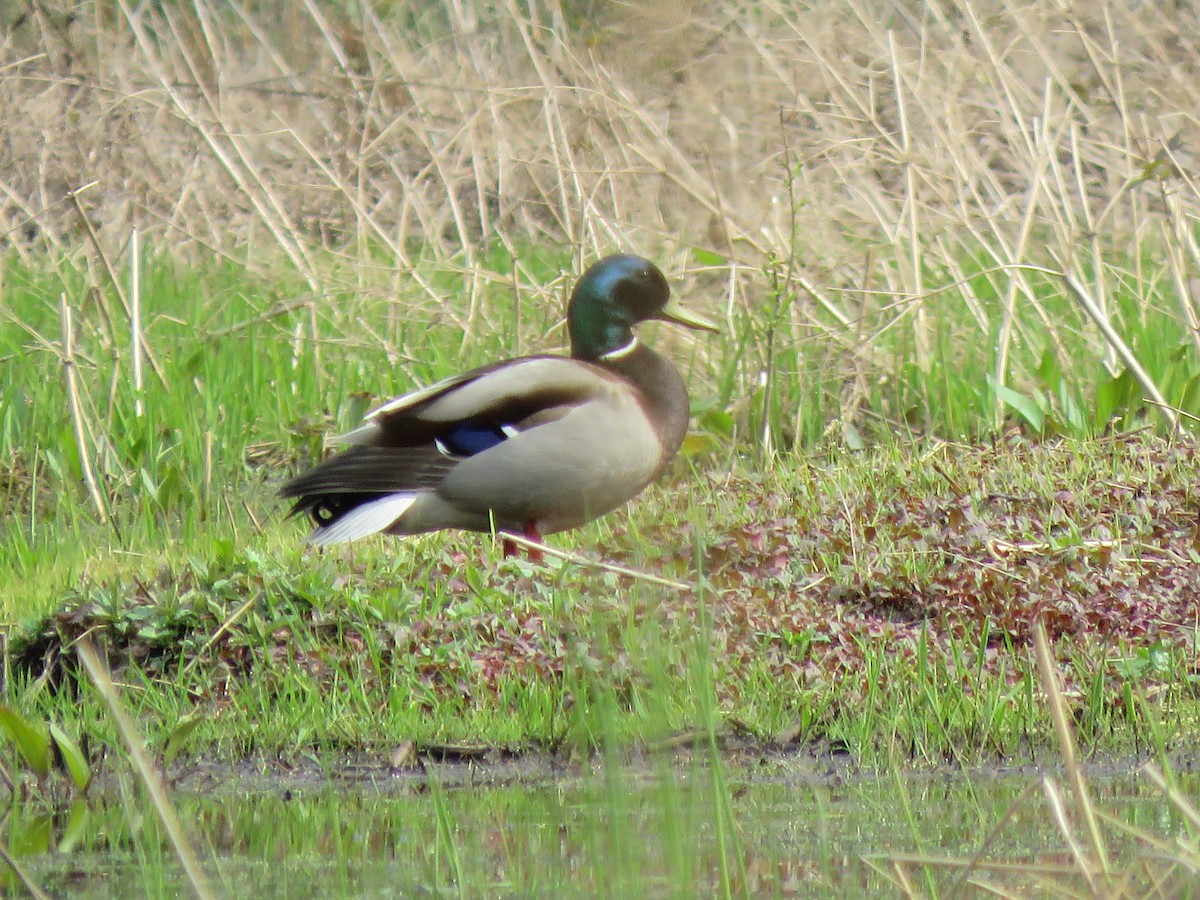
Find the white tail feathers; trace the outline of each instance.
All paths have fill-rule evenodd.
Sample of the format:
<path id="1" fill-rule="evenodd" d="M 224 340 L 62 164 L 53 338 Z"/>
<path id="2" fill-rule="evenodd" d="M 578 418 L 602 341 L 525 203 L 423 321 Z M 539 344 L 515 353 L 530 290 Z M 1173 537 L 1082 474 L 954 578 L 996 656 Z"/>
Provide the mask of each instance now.
<path id="1" fill-rule="evenodd" d="M 387 495 L 360 505 L 329 525 L 317 527 L 309 537 L 309 542 L 315 546 L 325 546 L 331 544 L 347 542 L 382 531 L 392 524 L 413 504 L 419 494 L 409 492 Z"/>

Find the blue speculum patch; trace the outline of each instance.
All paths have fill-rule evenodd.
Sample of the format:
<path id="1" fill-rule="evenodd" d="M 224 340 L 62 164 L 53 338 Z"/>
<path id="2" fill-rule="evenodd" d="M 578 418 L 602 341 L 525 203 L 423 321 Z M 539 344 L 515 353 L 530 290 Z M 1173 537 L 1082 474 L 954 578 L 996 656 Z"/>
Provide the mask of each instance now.
<path id="1" fill-rule="evenodd" d="M 489 423 L 475 422 L 459 423 L 452 429 L 440 435 L 439 440 L 445 451 L 455 456 L 468 457 L 484 451 L 506 440 L 508 436 L 502 426 Z"/>

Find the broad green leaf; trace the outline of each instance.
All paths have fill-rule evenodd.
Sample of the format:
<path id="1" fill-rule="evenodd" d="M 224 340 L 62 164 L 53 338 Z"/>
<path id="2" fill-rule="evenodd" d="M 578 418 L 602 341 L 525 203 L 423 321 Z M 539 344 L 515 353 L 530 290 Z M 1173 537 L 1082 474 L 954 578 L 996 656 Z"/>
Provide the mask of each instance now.
<path id="1" fill-rule="evenodd" d="M 63 760 L 69 774 L 76 787 L 81 793 L 86 791 L 92 779 L 92 772 L 86 757 L 74 740 L 55 724 L 51 723 L 49 727 L 50 734 L 54 741 Z"/>
<path id="2" fill-rule="evenodd" d="M 169 507 L 180 502 L 184 499 L 184 491 L 180 472 L 178 466 L 168 466 L 160 479 L 155 499 L 165 507 Z"/>
<path id="3" fill-rule="evenodd" d="M 235 545 L 233 540 L 225 537 L 213 539 L 210 547 L 213 561 L 217 566 L 225 567 L 231 564 L 235 558 Z"/>
<path id="4" fill-rule="evenodd" d="M 148 471 L 144 468 L 139 470 L 140 477 L 147 496 L 154 500 L 158 498 L 159 489 L 158 485 Z"/>
<path id="5" fill-rule="evenodd" d="M 679 455 L 684 458 L 690 458 L 698 455 L 715 452 L 721 446 L 711 433 L 689 433 L 684 439 L 680 448 Z"/>
<path id="6" fill-rule="evenodd" d="M 87 800 L 78 796 L 72 804 L 68 820 L 56 847 L 58 853 L 69 853 L 77 847 L 87 832 L 88 821 L 90 809 Z"/>
<path id="7" fill-rule="evenodd" d="M 1116 408 L 1116 398 L 1117 390 L 1111 381 L 1100 384 L 1096 389 L 1095 398 L 1093 405 L 1093 428 L 1096 433 L 1102 433 L 1114 416 Z"/>
<path id="8" fill-rule="evenodd" d="M 1037 398 L 1026 396 L 988 377 L 998 399 L 1016 411 L 1036 433 L 1042 433 L 1045 426 L 1045 410 Z"/>
<path id="9" fill-rule="evenodd" d="M 0 728 L 8 735 L 39 779 L 44 779 L 48 774 L 50 765 L 49 740 L 44 730 L 32 724 L 7 706 L 0 705 Z"/>
<path id="10" fill-rule="evenodd" d="M 727 437 L 732 436 L 735 428 L 735 420 L 731 414 L 723 410 L 714 409 L 704 414 L 700 419 L 700 424 L 704 430 Z"/>
<path id="11" fill-rule="evenodd" d="M 1100 383 L 1096 390 L 1096 397 L 1094 414 L 1095 418 L 1094 426 L 1098 432 L 1103 431 L 1112 420 L 1128 412 L 1129 406 L 1136 394 L 1136 383 L 1127 369 L 1116 376 Z"/>
<path id="12" fill-rule="evenodd" d="M 1074 436 L 1083 436 L 1086 425 L 1084 411 L 1075 400 L 1071 392 L 1065 384 L 1060 384 L 1057 392 L 1063 418 L 1068 431 Z"/>
<path id="13" fill-rule="evenodd" d="M 696 247 L 692 251 L 693 258 L 701 265 L 714 266 L 720 266 L 725 265 L 727 261 L 725 257 L 713 251 Z"/>
<path id="14" fill-rule="evenodd" d="M 48 813 L 10 818 L 9 827 L 9 849 L 14 857 L 25 857 L 43 854 L 49 851 L 51 845 L 52 827 L 52 813 Z"/>
<path id="15" fill-rule="evenodd" d="M 1042 387 L 1048 391 L 1057 391 L 1062 386 L 1062 370 L 1058 363 L 1058 358 L 1052 349 L 1048 348 L 1043 354 L 1039 363 L 1038 372 Z"/>

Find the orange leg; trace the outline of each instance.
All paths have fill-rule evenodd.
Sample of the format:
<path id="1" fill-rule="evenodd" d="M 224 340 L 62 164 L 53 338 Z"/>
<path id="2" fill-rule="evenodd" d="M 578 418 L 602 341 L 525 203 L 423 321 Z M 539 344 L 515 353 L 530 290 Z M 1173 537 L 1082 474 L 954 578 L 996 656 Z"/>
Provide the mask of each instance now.
<path id="1" fill-rule="evenodd" d="M 530 520 L 525 525 L 523 537 L 540 544 L 542 540 L 535 520 Z M 517 545 L 509 539 L 504 539 L 503 544 L 504 557 L 508 558 L 516 555 L 518 550 Z M 544 562 L 544 556 L 541 550 L 530 546 L 528 550 L 528 556 L 531 561 L 540 563 Z"/>

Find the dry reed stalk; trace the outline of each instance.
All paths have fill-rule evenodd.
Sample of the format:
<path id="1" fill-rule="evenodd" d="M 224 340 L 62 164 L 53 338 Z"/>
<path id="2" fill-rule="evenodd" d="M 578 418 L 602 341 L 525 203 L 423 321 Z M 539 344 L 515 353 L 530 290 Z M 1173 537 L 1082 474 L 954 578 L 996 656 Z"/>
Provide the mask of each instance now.
<path id="1" fill-rule="evenodd" d="M 16 858 L 12 854 L 4 842 L 0 840 L 0 860 L 30 896 L 37 900 L 51 900 L 51 895 L 42 890 Z"/>
<path id="2" fill-rule="evenodd" d="M 1075 828 L 1067 811 L 1065 803 L 1055 781 L 1048 776 L 1043 779 L 1042 785 L 1050 810 L 1074 862 L 1075 871 L 1082 875 L 1087 883 L 1092 896 L 1102 896 L 1101 887 L 1091 859 L 1086 854 L 1075 833 Z"/>
<path id="3" fill-rule="evenodd" d="M 234 625 L 257 604 L 260 598 L 256 596 L 251 596 L 240 605 L 225 619 L 184 667 L 181 673 L 181 678 L 185 677 L 199 664 L 200 660 L 205 658 L 209 649 Z"/>
<path id="4" fill-rule="evenodd" d="M 94 472 L 91 448 L 86 427 L 78 381 L 75 353 L 75 335 L 71 308 L 64 293 L 60 297 L 60 316 L 62 339 L 60 359 L 64 375 L 67 400 L 73 427 L 81 470 L 86 487 L 96 509 L 98 519 L 102 523 L 109 523 L 107 505 L 102 495 Z"/>
<path id="5" fill-rule="evenodd" d="M 113 268 L 96 232 L 91 220 L 83 206 L 79 196 L 97 186 L 98 182 L 92 181 L 70 191 L 68 195 L 91 244 L 104 268 L 106 276 L 114 289 L 128 318 L 130 310 L 127 299 Z M 109 306 L 107 296 L 101 293 L 97 297 L 98 305 L 103 317 L 110 343 L 114 342 L 115 336 L 114 317 Z"/>
<path id="6" fill-rule="evenodd" d="M 133 14 L 124 0 L 118 0 L 121 11 L 145 58 L 152 66 L 151 70 L 162 92 L 170 99 L 180 118 L 198 134 L 225 172 L 251 204 L 264 225 L 296 269 L 306 279 L 313 290 L 317 290 L 318 282 L 306 251 L 292 240 L 295 230 L 281 213 L 272 191 L 266 189 L 261 193 L 254 188 L 264 186 L 264 181 L 252 163 L 245 171 L 239 163 L 246 164 L 247 158 L 226 126 L 218 133 L 203 122 L 174 83 L 168 79 L 157 62 L 139 18 Z M 166 16 L 184 62 L 192 75 L 197 76 L 195 62 L 179 43 L 176 28 L 170 16 Z M 211 96 L 207 95 L 200 79 L 196 77 L 196 86 L 207 101 L 210 113 L 215 111 Z"/>
<path id="7" fill-rule="evenodd" d="M 104 248 L 88 214 L 83 207 L 79 196 L 99 183 L 94 181 L 69 192 L 69 197 L 84 228 L 89 241 L 101 264 L 108 282 L 113 288 L 133 329 L 134 312 L 113 264 Z M 96 289 L 92 294 L 102 315 L 109 342 L 113 352 L 112 387 L 110 394 L 115 392 L 118 376 L 114 318 L 104 290 Z M 166 379 L 162 367 L 142 337 L 139 324 L 137 328 L 139 337 L 135 354 L 144 354 L 161 383 L 166 386 Z"/>
<path id="8" fill-rule="evenodd" d="M 304 240 L 299 237 L 298 230 L 270 178 L 265 175 L 246 148 L 241 137 L 224 118 L 220 106 L 215 99 L 207 79 L 202 76 L 199 65 L 190 51 L 174 17 L 164 7 L 163 14 L 176 41 L 180 57 L 193 79 L 215 129 L 210 129 L 202 123 L 198 113 L 187 110 L 180 93 L 167 89 L 167 93 L 181 112 L 206 135 L 215 151 L 218 141 L 230 150 L 229 155 L 220 154 L 226 170 L 258 210 L 263 221 L 313 290 L 319 290 L 315 269 Z M 197 4 L 196 9 L 209 54 L 216 59 L 217 53 L 209 29 L 205 27 L 204 6 Z"/>
<path id="9" fill-rule="evenodd" d="M 892 859 L 892 869 L 895 874 L 895 882 L 904 897 L 915 899 L 922 896 L 921 892 L 917 891 L 910 878 L 903 864 L 900 860 Z"/>
<path id="10" fill-rule="evenodd" d="M 1013 247 L 1009 252 L 1007 262 L 1016 266 L 1025 256 L 1039 204 L 1038 197 L 1043 189 L 1042 182 L 1049 167 L 1049 149 L 1043 149 L 1037 156 L 1037 160 L 1023 204 L 1025 211 L 1021 218 L 1020 229 Z M 1002 304 L 998 343 L 999 347 L 993 376 L 998 384 L 1006 384 L 1008 379 L 1008 365 L 1010 348 L 1017 321 L 1017 301 L 1020 285 L 1017 278 L 1011 278 L 1008 284 Z M 1034 292 L 1026 291 L 1026 297 L 1032 300 Z M 997 424 L 1001 414 L 997 408 Z"/>
<path id="11" fill-rule="evenodd" d="M 216 897 L 199 865 L 194 851 L 176 816 L 158 772 L 149 757 L 135 725 L 126 711 L 106 666 L 97 653 L 86 635 L 75 642 L 76 653 L 94 686 L 104 702 L 124 742 L 135 771 L 149 795 L 178 860 L 196 896 L 205 900 Z"/>
<path id="12" fill-rule="evenodd" d="M 213 476 L 214 472 L 213 459 L 214 436 L 212 430 L 206 430 L 204 442 L 204 465 L 202 483 L 202 497 L 206 507 L 213 494 Z"/>
<path id="13" fill-rule="evenodd" d="M 1091 864 L 1081 864 L 1081 870 L 1095 891 L 1098 887 L 1094 877 L 1108 878 L 1111 873 L 1109 857 L 1079 760 L 1069 719 L 1069 715 L 1058 681 L 1058 671 L 1050 649 L 1049 639 L 1043 622 L 1039 620 L 1034 629 L 1034 653 L 1052 722 L 1058 739 L 1059 751 L 1071 785 L 1075 803 L 1084 821 L 1085 830 L 1099 875 L 1093 876 Z M 1073 831 L 1067 825 L 1065 809 L 1057 798 L 1057 792 L 1049 778 L 1044 781 L 1046 791 L 1062 827 L 1062 833 L 1071 845 L 1073 852 L 1081 861 L 1085 859 L 1074 845 Z"/>
<path id="14" fill-rule="evenodd" d="M 521 535 L 502 532 L 503 540 L 582 567 L 599 569 L 605 571 L 681 591 L 695 591 L 696 585 L 681 582 L 615 564 L 589 558 L 536 541 L 531 540 Z"/>
<path id="15" fill-rule="evenodd" d="M 140 418 L 143 414 L 143 350 L 141 278 L 139 233 L 136 227 L 131 232 L 129 245 L 130 265 L 130 320 L 133 390 L 135 414 Z"/>
<path id="16" fill-rule="evenodd" d="M 1083 309 L 1096 325 L 1106 340 L 1136 379 L 1173 431 L 1178 431 L 1180 425 L 1179 418 L 1172 407 L 1167 404 L 1153 380 L 1140 364 L 1128 345 L 1114 329 L 1096 301 L 1089 294 L 1073 273 L 1068 272 L 1064 276 L 1064 283 Z"/>
<path id="17" fill-rule="evenodd" d="M 1142 773 L 1170 798 L 1173 807 L 1186 818 L 1194 829 L 1200 830 L 1200 812 L 1189 799 L 1179 792 L 1177 788 L 1167 782 L 1159 768 L 1152 764 L 1148 763 L 1142 767 Z"/>
<path id="18" fill-rule="evenodd" d="M 1106 825 L 1138 842 L 1140 852 L 1124 869 L 1109 895 L 1118 897 L 1133 896 L 1131 889 L 1139 875 L 1141 882 L 1150 888 L 1143 888 L 1140 896 L 1173 896 L 1170 883 L 1173 879 L 1179 882 L 1195 878 L 1200 872 L 1200 856 L 1194 838 L 1190 841 L 1177 837 L 1159 836 L 1130 824 L 1128 820 L 1101 810 L 1099 815 Z M 1165 801 L 1174 807 L 1177 793 L 1168 791 Z"/>

